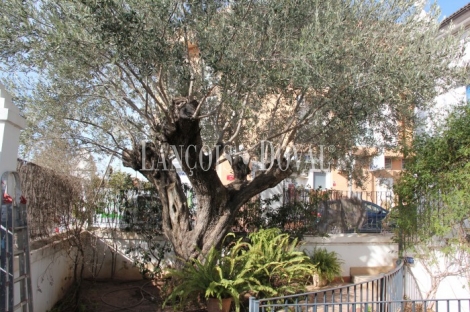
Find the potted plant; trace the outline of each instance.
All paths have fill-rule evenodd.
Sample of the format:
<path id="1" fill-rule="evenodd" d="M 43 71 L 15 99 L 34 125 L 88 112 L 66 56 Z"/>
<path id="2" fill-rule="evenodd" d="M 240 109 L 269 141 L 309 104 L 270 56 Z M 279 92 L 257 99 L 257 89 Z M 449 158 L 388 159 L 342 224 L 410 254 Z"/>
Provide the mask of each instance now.
<path id="1" fill-rule="evenodd" d="M 333 281 L 336 277 L 340 277 L 342 272 L 341 266 L 343 262 L 339 257 L 337 253 L 333 251 L 328 251 L 324 248 L 315 248 L 312 255 L 310 255 L 310 259 L 312 263 L 316 265 L 315 273 L 313 275 L 313 286 L 318 287 L 322 287 Z"/>
<path id="2" fill-rule="evenodd" d="M 240 311 L 240 293 L 247 288 L 247 280 L 239 275 L 246 271 L 242 269 L 235 262 L 237 257 L 222 256 L 222 252 L 212 247 L 206 256 L 204 260 L 192 259 L 185 263 L 182 269 L 171 269 L 167 276 L 176 280 L 177 285 L 164 303 L 164 307 L 168 301 L 172 301 L 174 304 L 178 301 L 183 303 L 192 298 L 199 297 L 204 297 L 207 301 L 207 307 L 209 312 L 229 312 L 232 300 L 235 305 L 236 311 Z"/>

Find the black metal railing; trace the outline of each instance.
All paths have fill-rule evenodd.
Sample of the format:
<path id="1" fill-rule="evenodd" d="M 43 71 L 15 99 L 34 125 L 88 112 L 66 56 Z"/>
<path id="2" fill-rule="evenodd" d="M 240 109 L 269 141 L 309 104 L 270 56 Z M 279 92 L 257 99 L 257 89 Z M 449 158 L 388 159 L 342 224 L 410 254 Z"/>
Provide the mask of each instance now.
<path id="1" fill-rule="evenodd" d="M 392 190 L 386 191 L 360 191 L 338 190 L 316 190 L 304 188 L 285 188 L 281 198 L 282 204 L 290 203 L 294 202 L 311 203 L 312 199 L 312 195 L 317 198 L 319 194 L 326 194 L 329 200 L 352 199 L 357 199 L 370 202 L 382 207 L 388 210 L 395 206 L 396 199 L 396 195 Z"/>
<path id="2" fill-rule="evenodd" d="M 394 194 L 390 191 L 384 192 L 357 192 L 326 190 L 315 190 L 300 188 L 287 188 L 280 194 L 274 195 L 267 199 L 258 198 L 245 205 L 240 211 L 233 230 L 237 232 L 246 232 L 261 227 L 277 227 L 295 236 L 310 235 L 323 235 L 341 233 L 376 233 L 389 232 L 393 230 L 393 225 L 388 217 Z M 381 202 L 386 206 L 381 206 L 376 202 Z"/>
<path id="3" fill-rule="evenodd" d="M 93 227 L 105 228 L 126 229 L 138 230 L 149 227 L 157 230 L 160 228 L 161 206 L 159 199 L 152 193 L 141 190 L 125 190 L 127 191 L 113 192 L 110 191 L 102 197 L 104 197 L 94 212 L 92 223 Z"/>
<path id="4" fill-rule="evenodd" d="M 231 230 L 235 232 L 250 232 L 261 227 L 277 227 L 295 236 L 310 235 L 321 235 L 339 233 L 379 233 L 389 229 L 383 226 L 388 211 L 366 199 L 391 198 L 393 194 L 386 192 L 364 192 L 328 191 L 300 189 L 286 189 L 283 194 L 279 194 L 276 198 L 262 200 L 259 196 L 255 197 L 242 207 Z M 91 223 L 92 227 L 121 229 L 135 231 L 146 229 L 156 231 L 162 231 L 161 216 L 162 208 L 156 193 L 148 190 L 130 190 L 108 195 L 94 214 Z M 187 192 L 188 204 L 193 213 L 193 221 L 196 222 L 196 198 L 189 188 Z"/>
<path id="5" fill-rule="evenodd" d="M 410 271 L 410 267 L 399 261 L 396 268 L 390 272 L 363 282 L 351 284 L 305 293 L 279 297 L 260 299 L 250 298 L 249 312 L 286 311 L 353 311 L 385 311 L 427 312 L 432 311 L 470 311 L 470 298 L 454 299 L 423 299 L 421 293 L 414 277 Z"/>
<path id="6" fill-rule="evenodd" d="M 162 231 L 162 205 L 158 193 L 153 189 L 135 189 L 118 191 L 105 189 L 101 197 L 102 199 L 93 213 L 92 219 L 90 225 L 96 228 L 109 228 L 118 229 L 136 232 L 152 232 L 157 233 Z M 189 187 L 185 187 L 184 189 L 188 202 L 188 206 L 192 215 L 195 216 L 195 209 L 197 201 L 195 195 Z"/>
<path id="7" fill-rule="evenodd" d="M 305 293 L 280 297 L 261 299 L 250 298 L 249 312 L 284 311 L 371 311 L 416 311 L 412 308 L 420 307 L 418 303 L 423 303 L 425 307 L 436 301 L 431 300 L 427 301 L 422 299 L 421 294 L 415 280 L 409 272 L 409 267 L 404 265 L 400 260 L 395 269 L 390 272 L 363 282 L 336 287 Z M 402 307 L 408 307 L 412 310 L 403 310 Z M 447 310 L 450 311 L 459 311 L 457 310 Z"/>
<path id="8" fill-rule="evenodd" d="M 334 312 L 429 312 L 433 311 L 446 312 L 466 312 L 470 311 L 470 298 L 462 299 L 438 299 L 416 300 L 396 300 L 369 302 L 370 301 L 360 302 L 348 302 L 308 303 L 304 302 L 300 303 L 281 304 L 261 305 L 253 310 L 249 310 L 250 312 L 259 311 L 274 311 L 279 312 L 290 311 L 327 312 L 329 311 Z"/>

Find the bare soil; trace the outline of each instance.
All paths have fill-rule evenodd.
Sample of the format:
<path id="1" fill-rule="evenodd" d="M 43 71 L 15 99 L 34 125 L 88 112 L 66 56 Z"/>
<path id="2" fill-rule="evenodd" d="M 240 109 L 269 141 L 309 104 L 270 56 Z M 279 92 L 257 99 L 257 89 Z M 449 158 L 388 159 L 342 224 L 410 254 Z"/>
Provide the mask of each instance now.
<path id="1" fill-rule="evenodd" d="M 104 281 L 82 281 L 81 301 L 80 308 L 82 311 L 93 312 L 133 311 L 138 312 L 168 312 L 181 311 L 181 308 L 165 307 L 163 310 L 162 305 L 165 299 L 161 295 L 161 287 L 153 285 L 151 281 L 147 280 L 131 281 L 125 281 L 108 280 Z M 198 307 L 194 307 L 184 311 L 198 312 L 207 311 Z"/>
<path id="2" fill-rule="evenodd" d="M 128 281 L 106 280 L 96 281 L 83 280 L 81 290 L 80 311 L 93 312 L 107 312 L 124 311 L 147 312 L 172 312 L 176 311 L 195 312 L 203 312 L 207 311 L 203 303 L 200 304 L 194 303 L 185 309 L 178 307 L 174 308 L 170 306 L 162 308 L 163 303 L 165 299 L 164 290 L 161 282 L 154 286 L 150 280 Z M 307 287 L 307 291 L 318 290 L 340 285 L 343 285 L 347 283 L 336 283 L 321 288 Z"/>

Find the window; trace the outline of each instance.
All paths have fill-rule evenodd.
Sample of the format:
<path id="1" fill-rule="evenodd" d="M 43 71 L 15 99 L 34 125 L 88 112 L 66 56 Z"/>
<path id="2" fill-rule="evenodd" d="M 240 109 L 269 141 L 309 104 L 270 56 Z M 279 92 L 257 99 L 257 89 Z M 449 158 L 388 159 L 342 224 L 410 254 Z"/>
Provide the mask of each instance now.
<path id="1" fill-rule="evenodd" d="M 383 168 L 385 167 L 384 162 L 385 158 L 383 154 L 382 154 L 372 158 L 372 161 L 369 168 L 372 171 L 385 169 Z"/>
<path id="2" fill-rule="evenodd" d="M 318 188 L 326 189 L 326 173 L 322 172 L 315 172 L 314 175 L 314 182 L 313 180 L 314 189 L 320 189 Z"/>
<path id="3" fill-rule="evenodd" d="M 385 157 L 384 164 L 384 168 L 388 170 L 391 170 L 392 168 L 392 158 L 389 157 Z"/>
<path id="4" fill-rule="evenodd" d="M 402 160 L 402 170 L 404 170 L 406 166 L 406 162 L 404 158 L 402 158 L 401 162 Z"/>

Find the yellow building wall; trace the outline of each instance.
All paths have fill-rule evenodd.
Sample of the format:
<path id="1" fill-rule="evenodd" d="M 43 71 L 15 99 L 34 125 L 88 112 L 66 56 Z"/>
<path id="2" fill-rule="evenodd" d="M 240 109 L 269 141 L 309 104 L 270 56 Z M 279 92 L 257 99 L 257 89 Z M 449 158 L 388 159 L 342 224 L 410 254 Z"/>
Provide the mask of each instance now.
<path id="1" fill-rule="evenodd" d="M 394 182 L 397 181 L 400 176 L 402 169 L 402 158 L 396 156 L 392 158 L 391 169 L 385 169 L 381 170 L 369 171 L 368 168 L 364 168 L 365 174 L 365 179 L 363 182 L 363 187 L 361 188 L 357 187 L 354 182 L 351 190 L 355 192 L 361 191 L 365 191 L 370 192 L 379 191 L 377 185 L 381 179 L 393 179 Z M 340 174 L 340 172 L 336 170 L 332 170 L 331 174 L 331 178 L 332 184 L 331 189 L 341 191 L 349 191 L 348 177 L 344 175 Z"/>
<path id="2" fill-rule="evenodd" d="M 353 184 L 352 191 L 358 192 L 359 191 L 367 191 L 369 192 L 378 191 L 377 184 L 380 179 L 391 178 L 395 181 L 399 178 L 402 168 L 402 159 L 395 156 L 392 160 L 392 170 L 383 170 L 369 171 L 368 168 L 364 168 L 366 173 L 366 177 L 362 189 Z M 332 190 L 349 191 L 348 177 L 342 174 L 337 170 L 333 170 L 330 172 L 331 178 L 331 184 L 330 186 Z M 224 161 L 217 166 L 217 173 L 224 186 L 232 182 L 231 178 L 233 178 L 233 171 L 228 161 Z"/>

